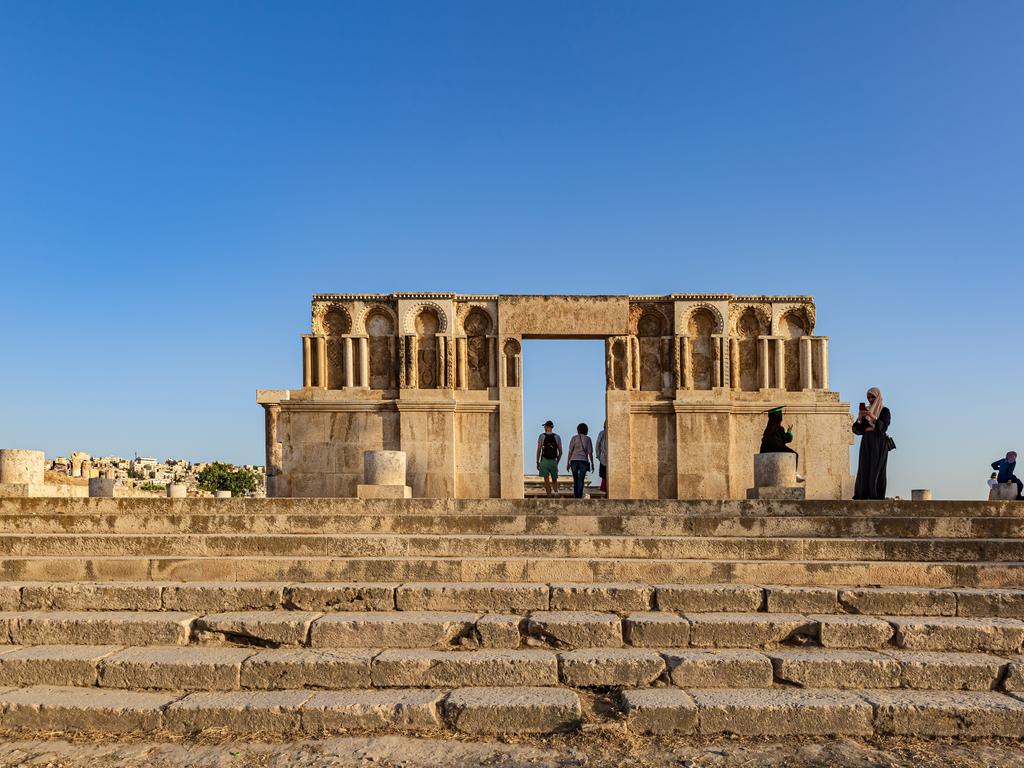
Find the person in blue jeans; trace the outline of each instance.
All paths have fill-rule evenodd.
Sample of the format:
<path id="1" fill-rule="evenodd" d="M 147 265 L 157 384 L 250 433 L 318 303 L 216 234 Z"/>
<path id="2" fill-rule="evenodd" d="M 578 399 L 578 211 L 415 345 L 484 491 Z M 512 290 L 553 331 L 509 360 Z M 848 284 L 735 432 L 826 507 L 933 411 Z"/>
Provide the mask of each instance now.
<path id="1" fill-rule="evenodd" d="M 1016 451 L 1011 451 L 1006 454 L 1005 458 L 997 460 L 991 464 L 992 469 L 997 470 L 997 483 L 1014 483 L 1018 488 L 1017 500 L 1021 500 L 1024 489 L 1024 483 L 1014 475 L 1017 457 Z"/>
<path id="2" fill-rule="evenodd" d="M 584 422 L 577 425 L 577 434 L 572 437 L 569 444 L 567 454 L 567 460 L 573 479 L 573 492 L 575 498 L 583 498 L 584 482 L 588 472 L 593 471 L 594 459 L 592 442 L 588 435 L 588 427 Z"/>

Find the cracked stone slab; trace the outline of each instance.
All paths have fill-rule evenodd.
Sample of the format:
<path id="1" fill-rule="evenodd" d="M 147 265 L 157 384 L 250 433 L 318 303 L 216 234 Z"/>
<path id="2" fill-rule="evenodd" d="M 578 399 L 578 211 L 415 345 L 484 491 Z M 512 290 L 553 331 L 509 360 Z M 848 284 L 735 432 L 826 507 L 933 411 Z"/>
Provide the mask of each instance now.
<path id="1" fill-rule="evenodd" d="M 994 688 L 1008 665 L 1007 660 L 987 654 L 962 652 L 888 651 L 887 654 L 899 662 L 902 676 L 901 687 L 912 689 L 937 690 L 971 690 L 986 691 Z"/>
<path id="2" fill-rule="evenodd" d="M 312 624 L 311 646 L 318 647 L 430 648 L 452 646 L 463 639 L 475 642 L 475 624 L 481 615 L 473 613 L 458 613 L 396 611 L 392 612 L 370 612 L 354 614 L 341 613 L 324 615 Z"/>
<path id="3" fill-rule="evenodd" d="M 504 614 L 534 610 L 547 610 L 549 606 L 548 586 L 544 584 L 454 582 L 450 583 L 416 583 L 400 585 L 396 590 L 395 599 L 398 610 L 405 611 L 470 611 Z"/>
<path id="4" fill-rule="evenodd" d="M 522 687 L 503 689 L 501 688 L 459 688 L 450 693 L 444 703 L 445 719 L 458 731 L 469 734 L 485 735 L 563 732 L 574 728 L 581 722 L 582 710 L 578 695 L 573 691 L 561 688 Z"/>
<path id="5" fill-rule="evenodd" d="M 309 635 L 310 626 L 321 614 L 310 612 L 283 610 L 275 611 L 249 611 L 217 613 L 198 618 L 195 623 L 196 630 L 201 639 L 209 641 L 218 639 L 239 644 L 304 645 Z"/>
<path id="6" fill-rule="evenodd" d="M 204 613 L 211 612 L 218 613 L 276 609 L 283 606 L 284 598 L 284 586 L 278 583 L 240 583 L 191 582 L 187 583 L 164 585 L 162 592 L 162 604 L 165 609 Z"/>
<path id="7" fill-rule="evenodd" d="M 161 647 L 128 648 L 106 658 L 99 664 L 99 683 L 101 687 L 128 689 L 196 690 L 206 691 L 233 690 L 239 688 L 239 675 L 242 662 L 254 653 L 251 649 L 188 647 Z"/>
<path id="8" fill-rule="evenodd" d="M 868 688 L 898 688 L 901 683 L 901 668 L 899 662 L 887 655 L 873 651 L 817 649 L 767 650 L 766 654 L 771 660 L 777 679 L 807 688 L 826 688 L 845 689 Z"/>
<path id="9" fill-rule="evenodd" d="M 526 633 L 531 638 L 559 648 L 584 647 L 618 647 L 622 645 L 622 628 L 620 619 L 615 614 L 578 611 L 542 611 L 531 613 L 526 622 Z"/>
<path id="10" fill-rule="evenodd" d="M 677 611 L 685 613 L 693 612 L 698 613 L 760 611 L 764 597 L 763 588 L 756 586 L 725 584 L 672 584 L 656 586 L 656 604 L 659 611 Z"/>
<path id="11" fill-rule="evenodd" d="M 323 692 L 315 693 L 302 707 L 302 730 L 309 735 L 348 731 L 383 732 L 427 732 L 441 730 L 443 726 L 440 710 L 441 703 L 445 695 L 444 691 L 395 689 L 391 690 L 356 690 Z"/>
<path id="12" fill-rule="evenodd" d="M 982 619 L 955 617 L 892 617 L 890 621 L 896 629 L 895 641 L 898 646 L 910 650 L 949 651 L 980 651 L 1017 652 L 1024 641 L 1024 623 L 1013 619 L 990 618 Z"/>
<path id="13" fill-rule="evenodd" d="M 813 636 L 818 626 L 813 619 L 795 614 L 745 613 L 724 613 L 688 613 L 684 616 L 690 623 L 690 645 L 697 647 L 716 647 L 733 648 L 770 646 L 800 636 Z"/>
<path id="14" fill-rule="evenodd" d="M 605 612 L 648 611 L 653 609 L 654 588 L 647 585 L 631 583 L 610 584 L 606 583 L 571 583 L 567 584 L 552 584 L 550 588 L 550 609 L 556 611 L 592 611 Z"/>
<path id="15" fill-rule="evenodd" d="M 626 714 L 627 727 L 636 733 L 657 735 L 664 734 L 690 734 L 696 732 L 698 717 L 697 707 L 690 694 L 674 689 L 649 689 L 647 690 L 627 690 L 622 693 L 623 708 Z"/>
<path id="16" fill-rule="evenodd" d="M 514 649 L 520 647 L 522 641 L 524 618 L 518 615 L 492 614 L 485 614 L 476 621 L 476 632 L 481 648 L 495 648 Z"/>
<path id="17" fill-rule="evenodd" d="M 545 686 L 559 684 L 558 659 L 553 652 L 542 650 L 498 650 L 446 651 L 395 649 L 382 651 L 373 661 L 371 667 L 372 684 L 376 687 L 455 687 L 482 686 L 499 687 L 532 685 Z"/>
<path id="18" fill-rule="evenodd" d="M 660 678 L 666 670 L 666 662 L 656 651 L 633 648 L 603 648 L 599 649 L 580 649 L 560 652 L 558 656 L 561 680 L 565 685 L 577 687 L 630 686 L 648 686 Z"/>
<path id="19" fill-rule="evenodd" d="M 70 730 L 99 731 L 115 733 L 160 730 L 164 708 L 178 698 L 180 694 L 121 691 L 82 687 L 35 686 L 0 692 L 0 726 L 7 728 L 23 728 L 42 731 L 66 731 Z"/>
<path id="20" fill-rule="evenodd" d="M 871 704 L 851 692 L 827 689 L 725 689 L 709 690 L 690 690 L 698 709 L 698 731 L 703 734 L 731 733 L 743 736 L 838 735 L 854 735 L 865 736 L 873 734 L 873 710 Z"/>
<path id="21" fill-rule="evenodd" d="M 968 736 L 972 737 L 995 736 L 1024 737 L 1024 703 L 1010 695 L 996 692 L 940 691 L 864 691 L 861 695 L 876 708 L 876 728 L 881 733 L 922 736 Z"/>
<path id="22" fill-rule="evenodd" d="M 23 585 L 21 596 L 21 609 L 26 610 L 54 611 L 125 610 L 162 610 L 160 585 L 150 583 L 84 583 L 73 582 L 69 583 L 31 583 Z"/>
<path id="23" fill-rule="evenodd" d="M 269 733 L 285 733 L 299 731 L 301 724 L 301 708 L 314 694 L 310 691 L 278 691 L 215 692 L 192 693 L 177 701 L 167 708 L 164 714 L 164 725 L 170 731 L 191 733 L 214 728 L 237 733 L 264 732 Z"/>
<path id="24" fill-rule="evenodd" d="M 313 583 L 293 584 L 285 587 L 285 599 L 288 605 L 296 609 L 321 612 L 341 611 L 346 612 L 374 612 L 395 610 L 395 600 L 394 593 L 398 583 L 356 583 Z"/>
<path id="25" fill-rule="evenodd" d="M 653 648 L 668 648 L 685 647 L 689 645 L 690 631 L 690 622 L 685 618 L 673 613 L 654 611 L 629 614 L 623 620 L 623 635 L 626 643 L 634 647 Z"/>
<path id="26" fill-rule="evenodd" d="M 957 615 L 965 617 L 991 617 L 1024 619 L 1024 590 L 1012 589 L 957 589 L 956 593 L 957 601 Z"/>
<path id="27" fill-rule="evenodd" d="M 16 614 L 8 623 L 12 643 L 22 645 L 66 644 L 85 645 L 115 644 L 128 646 L 139 645 L 182 645 L 188 643 L 194 615 L 179 612 L 109 611 L 91 611 L 69 612 L 23 612 Z"/>
<path id="28" fill-rule="evenodd" d="M 848 613 L 887 616 L 902 615 L 925 616 L 956 616 L 957 606 L 957 597 L 953 591 L 912 587 L 842 588 L 839 593 L 839 602 Z"/>
<path id="29" fill-rule="evenodd" d="M 887 621 L 868 616 L 850 615 L 829 615 L 821 614 L 808 617 L 818 623 L 820 644 L 825 648 L 840 649 L 877 649 L 887 644 L 893 636 L 894 632 L 892 625 Z"/>
<path id="30" fill-rule="evenodd" d="M 95 686 L 98 675 L 97 668 L 102 659 L 120 650 L 120 646 L 64 645 L 42 645 L 18 648 L 0 655 L 0 686 Z"/>
<path id="31" fill-rule="evenodd" d="M 324 649 L 303 648 L 299 649 L 268 649 L 251 654 L 242 664 L 240 674 L 240 686 L 245 689 L 269 689 L 273 690 L 313 688 L 334 689 L 369 687 L 371 683 L 370 670 L 371 660 L 380 652 L 375 649 Z"/>
<path id="32" fill-rule="evenodd" d="M 761 688 L 770 687 L 773 682 L 773 665 L 767 656 L 756 651 L 745 649 L 703 650 L 691 650 L 679 649 L 661 651 L 668 665 L 672 685 L 681 688 Z"/>

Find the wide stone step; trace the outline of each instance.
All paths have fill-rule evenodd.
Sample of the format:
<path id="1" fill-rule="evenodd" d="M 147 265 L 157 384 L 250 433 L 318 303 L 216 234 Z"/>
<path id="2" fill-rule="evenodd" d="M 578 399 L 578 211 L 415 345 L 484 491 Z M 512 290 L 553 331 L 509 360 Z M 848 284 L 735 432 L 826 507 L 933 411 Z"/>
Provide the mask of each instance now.
<path id="1" fill-rule="evenodd" d="M 871 516 L 887 518 L 926 516 L 935 517 L 993 517 L 1018 518 L 1024 516 L 1024 509 L 1014 502 L 962 501 L 939 501 L 921 502 L 886 500 L 875 501 L 691 500 L 592 500 L 528 499 L 412 499 L 362 500 L 354 498 L 238 498 L 229 499 L 191 498 L 185 499 L 143 498 L 2 498 L 0 502 L 0 516 L 21 515 L 47 516 L 88 514 L 111 517 L 168 515 L 205 515 L 221 517 L 249 517 L 273 515 L 301 515 L 325 518 L 341 516 L 374 517 L 394 515 L 425 515 L 455 517 L 481 517 L 529 515 L 566 517 L 613 516 L 635 517 L 644 515 L 695 517 L 714 515 L 748 517 L 771 516 Z"/>
<path id="2" fill-rule="evenodd" d="M 329 691 L 295 690 L 199 692 L 146 692 L 74 687 L 34 686 L 0 691 L 0 728 L 38 731 L 141 732 L 164 731 L 191 734 L 208 729 L 243 734 L 255 732 L 316 736 L 344 732 L 458 732 L 473 735 L 551 733 L 579 728 L 585 719 L 579 696 L 573 689 L 546 687 L 351 690 Z M 640 734 L 735 734 L 751 736 L 822 735 L 869 736 L 873 734 L 960 737 L 1024 737 L 1024 701 L 1014 695 L 995 692 L 852 691 L 829 689 L 643 689 L 627 689 L 620 698 L 628 729 Z"/>
<path id="3" fill-rule="evenodd" d="M 994 736 L 1019 737 L 1024 735 L 1024 703 L 1018 695 L 993 692 L 959 691 L 849 691 L 829 689 L 774 689 L 651 689 L 627 690 L 622 695 L 628 728 L 643 734 L 714 734 L 729 733 L 744 736 L 838 735 L 859 736 L 882 734 L 917 736 L 980 737 Z"/>
<path id="4" fill-rule="evenodd" d="M 655 536 L 462 535 L 352 534 L 327 535 L 187 534 L 10 534 L 0 536 L 0 550 L 19 557 L 80 556 L 222 557 L 295 556 L 360 558 L 369 557 L 476 557 L 615 558 L 788 560 L 941 561 L 945 562 L 1024 561 L 1024 539 L 791 538 Z"/>
<path id="5" fill-rule="evenodd" d="M 197 644 L 261 648 L 294 647 L 331 648 L 430 648 L 438 650 L 537 647 L 565 650 L 580 648 L 772 648 L 782 646 L 819 646 L 832 649 L 849 649 L 1020 653 L 1024 644 L 1024 622 L 1015 619 L 930 616 L 876 616 L 841 614 L 798 614 L 762 612 L 695 612 L 649 611 L 620 614 L 595 611 L 532 611 L 508 614 L 430 611 L 358 611 L 325 613 L 292 609 L 208 613 L 200 615 L 171 611 L 12 611 L 0 613 L 0 640 L 10 645 L 178 645 Z"/>
<path id="6" fill-rule="evenodd" d="M 410 514 L 377 515 L 239 514 L 171 514 L 162 512 L 149 515 L 130 513 L 123 515 L 73 514 L 50 515 L 20 514 L 0 515 L 0 534 L 248 534 L 252 535 L 391 534 L 444 535 L 461 534 L 520 535 L 591 535 L 764 537 L 1014 538 L 1024 538 L 1024 519 L 1015 517 L 932 516 L 928 515 L 885 517 L 866 515 L 774 515 L 752 516 L 730 515 L 562 515 L 432 515 Z"/>
<path id="7" fill-rule="evenodd" d="M 804 688 L 1022 691 L 1024 664 L 1019 656 L 1002 657 L 984 653 L 838 650 L 816 648 L 738 649 L 690 649 L 586 648 L 559 652 L 535 648 L 459 650 L 407 649 L 329 649 L 309 648 L 267 649 L 191 646 L 41 645 L 0 647 L 0 687 L 42 685 L 178 691 L 200 691 L 383 688 L 562 686 L 581 688 L 672 686 L 679 688 L 770 688 L 776 683 Z"/>
<path id="8" fill-rule="evenodd" d="M 681 612 L 747 612 L 987 617 L 1024 618 L 1024 589 L 939 589 L 900 587 L 845 587 L 721 584 L 426 582 L 395 583 L 185 582 L 142 582 L 60 582 L 0 583 L 0 610 L 49 610 L 82 611 L 123 610 L 209 612 L 290 609 L 321 612 L 410 610 L 445 611 L 477 611 L 483 613 L 520 613 L 532 610 L 609 611 L 619 613 L 659 610 Z"/>
<path id="9" fill-rule="evenodd" d="M 9 556 L 0 561 L 0 582 L 49 581 L 109 581 L 372 582 L 432 581 L 437 582 L 546 582 L 559 581 L 592 582 L 767 583 L 785 585 L 820 585 L 1001 588 L 1024 585 L 1024 562 L 977 562 L 750 560 L 746 559 L 570 558 L 548 557 L 527 558 L 397 557 L 205 557 L 201 558 L 86 556 L 57 557 Z"/>

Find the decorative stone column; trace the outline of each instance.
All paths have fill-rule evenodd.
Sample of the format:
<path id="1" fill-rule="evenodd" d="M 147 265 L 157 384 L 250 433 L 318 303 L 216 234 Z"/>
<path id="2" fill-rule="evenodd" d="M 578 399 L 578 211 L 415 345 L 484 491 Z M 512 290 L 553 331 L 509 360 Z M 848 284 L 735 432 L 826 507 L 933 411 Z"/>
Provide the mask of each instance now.
<path id="1" fill-rule="evenodd" d="M 829 390 L 828 344 L 829 337 L 820 337 L 819 341 L 820 379 L 819 384 L 821 390 Z"/>
<path id="2" fill-rule="evenodd" d="M 369 356 L 368 337 L 361 336 L 356 339 L 359 351 L 359 382 L 358 386 L 365 389 L 369 389 Z"/>
<path id="3" fill-rule="evenodd" d="M 804 336 L 799 338 L 800 388 L 805 391 L 813 389 L 812 347 L 812 339 L 808 336 Z"/>
<path id="4" fill-rule="evenodd" d="M 680 343 L 679 366 L 681 375 L 682 387 L 688 390 L 693 390 L 693 385 L 691 351 L 691 344 L 688 336 L 683 335 L 678 338 Z"/>
<path id="5" fill-rule="evenodd" d="M 364 451 L 364 483 L 357 485 L 357 497 L 362 499 L 381 498 L 411 498 L 412 494 L 411 488 L 406 484 L 406 454 L 402 451 L 380 451 Z"/>
<path id="6" fill-rule="evenodd" d="M 317 386 L 322 389 L 328 389 L 326 338 L 327 337 L 321 335 L 316 337 Z"/>
<path id="7" fill-rule="evenodd" d="M 456 385 L 459 390 L 464 390 L 468 389 L 468 384 L 467 339 L 464 337 L 459 337 L 455 339 L 456 361 Z"/>
<path id="8" fill-rule="evenodd" d="M 796 480 L 797 458 L 793 453 L 759 453 L 754 455 L 754 487 L 747 490 L 747 499 L 778 499 L 803 500 L 806 494 L 804 486 L 798 485 Z"/>
<path id="9" fill-rule="evenodd" d="M 768 389 L 771 383 L 770 378 L 769 336 L 759 336 L 758 343 L 759 389 Z"/>
<path id="10" fill-rule="evenodd" d="M 488 336 L 489 358 L 490 362 L 489 369 L 489 387 L 498 387 L 498 367 L 499 363 L 498 348 L 498 341 L 497 336 Z"/>
<path id="11" fill-rule="evenodd" d="M 277 493 L 277 479 L 283 470 L 283 447 L 278 438 L 278 426 L 281 409 L 279 404 L 264 404 L 265 416 L 265 457 L 266 491 L 267 497 L 275 497 Z"/>
<path id="12" fill-rule="evenodd" d="M 673 337 L 664 335 L 661 339 L 660 351 L 662 378 L 662 390 L 674 390 L 676 387 L 676 372 L 675 357 L 673 349 Z"/>
<path id="13" fill-rule="evenodd" d="M 779 337 L 773 337 L 775 361 L 775 380 L 774 385 L 776 388 L 785 389 L 785 369 L 784 348 L 783 339 Z"/>
<path id="14" fill-rule="evenodd" d="M 353 340 L 351 336 L 343 336 L 344 352 L 344 374 L 343 387 L 347 389 L 353 387 L 354 383 L 354 369 L 353 346 Z"/>
<path id="15" fill-rule="evenodd" d="M 628 335 L 629 367 L 629 377 L 628 388 L 635 391 L 640 390 L 640 370 L 639 347 L 639 339 L 634 335 Z"/>
<path id="16" fill-rule="evenodd" d="M 726 365 L 723 356 L 723 347 L 724 337 L 720 334 L 711 334 L 712 368 L 712 388 L 719 388 L 724 385 Z"/>
<path id="17" fill-rule="evenodd" d="M 729 338 L 730 360 L 730 372 L 731 388 L 734 390 L 739 390 L 741 385 L 741 378 L 739 346 L 739 340 L 736 338 Z"/>
<path id="18" fill-rule="evenodd" d="M 312 341 L 309 335 L 302 336 L 303 384 L 303 388 L 310 388 L 312 385 Z"/>

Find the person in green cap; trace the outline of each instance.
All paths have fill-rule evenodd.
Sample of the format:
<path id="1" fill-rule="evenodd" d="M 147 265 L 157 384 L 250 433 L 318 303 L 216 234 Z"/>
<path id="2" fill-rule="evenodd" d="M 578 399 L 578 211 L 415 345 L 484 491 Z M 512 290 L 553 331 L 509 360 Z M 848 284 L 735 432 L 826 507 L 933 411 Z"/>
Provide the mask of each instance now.
<path id="1" fill-rule="evenodd" d="M 780 452 L 795 454 L 799 465 L 799 454 L 787 445 L 793 441 L 793 435 L 790 427 L 783 427 L 783 407 L 779 406 L 768 410 L 768 421 L 763 433 L 760 448 L 760 453 L 771 453 Z M 803 482 L 805 478 L 797 472 L 796 478 L 799 482 Z"/>

